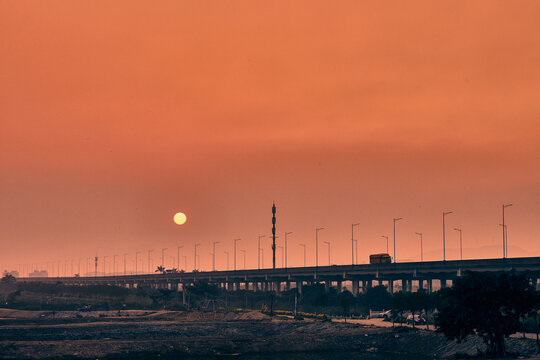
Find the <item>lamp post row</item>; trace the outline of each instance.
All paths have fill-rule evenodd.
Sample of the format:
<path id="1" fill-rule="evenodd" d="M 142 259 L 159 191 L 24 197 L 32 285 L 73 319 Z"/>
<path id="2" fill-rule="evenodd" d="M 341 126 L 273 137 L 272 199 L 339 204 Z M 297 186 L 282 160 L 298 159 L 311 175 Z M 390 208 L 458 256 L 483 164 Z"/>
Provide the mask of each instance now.
<path id="1" fill-rule="evenodd" d="M 502 224 L 498 224 L 502 227 L 502 253 L 504 259 L 508 256 L 507 227 L 505 223 L 505 209 L 514 205 L 512 204 L 502 204 Z M 357 249 L 358 241 L 354 237 L 354 229 L 361 223 L 353 223 L 351 226 L 351 264 L 354 265 L 358 263 L 358 256 Z M 454 211 L 442 211 L 442 218 L 443 261 L 446 261 L 446 241 L 445 220 L 446 216 L 452 214 Z M 293 232 L 285 232 L 285 242 L 284 247 L 279 247 L 282 251 L 282 267 L 287 267 L 288 253 L 287 237 Z M 393 261 L 396 262 L 396 222 L 404 219 L 400 217 L 398 218 L 393 218 Z M 261 248 L 261 240 L 266 235 L 258 235 L 258 269 L 261 269 L 263 258 L 263 248 Z M 459 233 L 460 245 L 460 260 L 463 260 L 462 229 L 457 227 L 453 229 Z M 325 229 L 321 227 L 316 229 L 316 267 L 319 267 L 318 242 L 318 232 Z M 219 241 L 213 242 L 212 265 L 213 272 L 216 270 L 215 261 L 216 250 L 215 248 Z M 198 261 L 197 248 L 201 243 L 194 244 L 194 269 L 197 270 Z M 416 232 L 420 239 L 420 258 L 423 262 L 423 233 Z M 148 272 L 150 273 L 152 268 L 151 259 L 151 254 L 155 249 L 148 249 Z M 236 243 L 242 239 L 234 239 L 234 270 L 237 270 L 236 261 Z M 184 246 L 177 246 L 177 268 L 180 269 L 180 250 Z M 164 268 L 165 262 L 165 252 L 168 248 L 162 248 L 161 267 Z M 138 256 L 140 252 L 135 252 L 135 274 L 138 274 Z M 119 256 L 114 254 L 112 274 L 117 274 L 116 267 L 116 257 Z M 124 252 L 124 269 L 123 273 L 127 275 L 127 262 L 126 258 L 128 254 Z M 386 252 L 388 255 L 389 249 L 389 237 L 383 234 L 382 237 L 386 239 Z M 103 274 L 106 275 L 106 261 L 108 256 L 103 256 Z M 328 247 L 328 264 L 331 265 L 330 250 L 330 243 L 325 241 Z M 306 265 L 306 244 L 299 244 L 304 249 L 304 268 Z M 244 270 L 246 267 L 246 250 L 240 250 L 244 256 Z M 223 252 L 227 255 L 227 269 L 229 269 L 229 254 L 227 250 Z M 81 265 L 79 260 L 78 268 L 80 273 Z M 60 272 L 60 265 L 58 265 L 58 277 Z M 88 274 L 88 257 L 86 266 Z M 73 259 L 71 265 L 73 273 Z M 96 270 L 97 268 L 97 256 L 96 258 Z M 67 272 L 67 261 L 66 263 L 66 274 Z"/>

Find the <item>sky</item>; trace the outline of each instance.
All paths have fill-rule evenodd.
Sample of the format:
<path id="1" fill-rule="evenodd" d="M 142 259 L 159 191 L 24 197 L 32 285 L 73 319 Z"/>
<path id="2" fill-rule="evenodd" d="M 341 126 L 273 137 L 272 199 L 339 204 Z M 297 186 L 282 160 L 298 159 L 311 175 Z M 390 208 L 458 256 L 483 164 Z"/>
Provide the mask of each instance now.
<path id="1" fill-rule="evenodd" d="M 390 254 L 394 256 L 392 218 L 403 217 L 396 225 L 396 261 L 420 261 L 421 255 L 418 231 L 423 233 L 423 260 L 442 259 L 442 211 L 454 211 L 446 217 L 446 259 L 459 259 L 459 228 L 463 229 L 463 258 L 502 257 L 502 203 L 514 205 L 506 210 L 509 256 L 540 256 L 540 165 L 540 82 L 539 1 L 456 1 L 450 2 L 310 1 L 20 1 L 0 0 L 0 269 L 47 268 L 56 276 L 57 264 L 107 256 L 107 270 L 115 254 L 132 270 L 137 252 L 138 267 L 147 268 L 149 248 L 152 268 L 161 262 L 161 248 L 165 249 L 165 267 L 177 267 L 178 246 L 182 246 L 180 268 L 194 269 L 194 245 L 199 243 L 200 269 L 211 269 L 212 242 L 216 241 L 216 268 L 225 270 L 227 250 L 233 267 L 233 239 L 238 238 L 237 268 L 244 267 L 240 249 L 247 250 L 247 268 L 257 268 L 257 236 L 263 235 L 264 267 L 270 266 L 271 206 L 277 203 L 277 246 L 284 246 L 284 232 L 289 232 L 287 266 L 303 266 L 303 244 L 307 245 L 307 265 L 315 265 L 315 228 L 324 227 L 319 233 L 319 264 L 327 265 L 329 241 L 332 264 L 351 264 L 351 224 L 357 223 L 358 263 L 369 262 L 369 254 L 386 252 L 385 235 L 390 237 Z M 180 210 L 189 218 L 183 226 L 174 225 L 171 217 Z M 277 267 L 283 259 L 277 249 Z"/>

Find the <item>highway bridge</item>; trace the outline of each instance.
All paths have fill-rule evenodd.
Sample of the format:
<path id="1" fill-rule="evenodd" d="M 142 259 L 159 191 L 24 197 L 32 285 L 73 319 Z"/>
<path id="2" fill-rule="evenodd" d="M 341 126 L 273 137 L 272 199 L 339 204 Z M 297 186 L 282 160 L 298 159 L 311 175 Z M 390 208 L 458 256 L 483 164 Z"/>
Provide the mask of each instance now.
<path id="1" fill-rule="evenodd" d="M 519 258 L 411 262 L 384 264 L 345 265 L 265 269 L 254 269 L 230 271 L 206 271 L 135 275 L 107 276 L 20 278 L 20 282 L 38 282 L 53 283 L 60 282 L 67 285 L 116 285 L 130 288 L 142 286 L 149 286 L 155 288 L 178 289 L 199 281 L 206 281 L 230 290 L 247 289 L 257 291 L 281 291 L 296 287 L 300 293 L 303 286 L 322 282 L 328 287 L 334 286 L 340 291 L 346 287 L 355 294 L 375 285 L 384 285 L 392 293 L 398 289 L 409 291 L 423 287 L 430 292 L 437 288 L 450 286 L 451 282 L 468 270 L 475 271 L 504 272 L 509 271 L 526 272 L 534 285 L 538 288 L 538 278 L 540 278 L 540 257 Z"/>

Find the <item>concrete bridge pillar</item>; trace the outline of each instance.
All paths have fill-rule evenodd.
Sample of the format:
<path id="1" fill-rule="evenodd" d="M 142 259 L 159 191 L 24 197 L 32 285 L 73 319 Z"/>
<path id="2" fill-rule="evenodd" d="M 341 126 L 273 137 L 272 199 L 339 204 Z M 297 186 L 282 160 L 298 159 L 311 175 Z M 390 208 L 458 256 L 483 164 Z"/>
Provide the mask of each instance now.
<path id="1" fill-rule="evenodd" d="M 433 291 L 433 286 L 432 286 L 433 284 L 432 279 L 428 279 L 427 282 L 427 290 L 429 294 L 430 292 L 430 295 Z"/>
<path id="2" fill-rule="evenodd" d="M 329 292 L 331 285 L 332 287 L 332 282 L 330 280 L 326 280 L 325 283 L 325 292 Z"/>
<path id="3" fill-rule="evenodd" d="M 337 288 L 338 293 L 341 293 L 343 288 L 342 283 L 342 281 L 338 281 L 336 282 Z"/>
<path id="4" fill-rule="evenodd" d="M 300 294 L 301 296 L 302 292 L 302 281 L 297 281 L 296 283 L 296 287 L 299 295 Z"/>
<path id="5" fill-rule="evenodd" d="M 287 291 L 290 290 L 290 281 L 286 281 L 285 286 Z"/>
<path id="6" fill-rule="evenodd" d="M 366 292 L 368 288 L 371 288 L 372 286 L 372 281 L 370 280 L 363 280 L 362 283 L 362 292 Z"/>
<path id="7" fill-rule="evenodd" d="M 394 292 L 393 281 L 394 283 L 393 279 L 389 279 L 388 282 L 388 292 L 391 294 L 395 293 Z"/>
<path id="8" fill-rule="evenodd" d="M 357 296 L 359 292 L 359 281 L 354 279 L 352 281 L 352 292 L 354 296 Z"/>
<path id="9" fill-rule="evenodd" d="M 442 289 L 447 287 L 447 280 L 442 278 L 440 280 L 440 288 Z"/>
<path id="10" fill-rule="evenodd" d="M 420 279 L 418 281 L 418 290 L 423 289 L 424 287 L 424 280 Z"/>

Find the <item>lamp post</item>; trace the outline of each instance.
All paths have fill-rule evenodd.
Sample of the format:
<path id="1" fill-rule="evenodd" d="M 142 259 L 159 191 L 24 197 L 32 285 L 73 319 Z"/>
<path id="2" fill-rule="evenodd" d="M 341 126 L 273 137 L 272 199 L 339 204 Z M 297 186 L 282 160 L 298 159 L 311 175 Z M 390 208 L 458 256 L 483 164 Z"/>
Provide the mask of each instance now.
<path id="1" fill-rule="evenodd" d="M 352 265 L 356 264 L 355 263 L 354 250 L 354 227 L 361 225 L 358 223 L 353 223 L 351 226 L 351 249 Z M 356 259 L 356 262 L 358 262 L 358 259 Z"/>
<path id="2" fill-rule="evenodd" d="M 261 265 L 263 269 L 264 267 L 264 248 L 259 249 L 261 250 Z"/>
<path id="3" fill-rule="evenodd" d="M 423 234 L 420 232 L 416 232 L 416 234 L 420 236 L 420 240 L 421 260 L 423 263 Z"/>
<path id="4" fill-rule="evenodd" d="M 402 220 L 402 218 L 394 218 L 393 221 L 393 237 L 394 255 L 394 263 L 398 262 L 397 261 L 396 254 L 396 232 L 395 230 L 396 226 L 396 222 L 400 220 Z"/>
<path id="5" fill-rule="evenodd" d="M 213 271 L 216 271 L 215 260 L 215 254 L 216 248 L 216 244 L 219 244 L 219 241 L 214 241 L 213 244 Z"/>
<path id="6" fill-rule="evenodd" d="M 284 266 L 284 247 L 282 246 L 278 246 L 279 249 L 281 249 L 282 255 L 282 269 Z"/>
<path id="7" fill-rule="evenodd" d="M 287 236 L 293 233 L 291 232 L 285 232 L 285 268 L 289 267 L 288 266 L 288 253 Z"/>
<path id="8" fill-rule="evenodd" d="M 460 240 L 460 260 L 462 260 L 462 229 L 458 228 L 454 228 L 454 230 L 459 232 Z"/>
<path id="9" fill-rule="evenodd" d="M 331 264 L 330 251 L 330 242 L 326 241 L 324 241 L 325 245 L 326 243 L 328 247 L 328 266 L 332 265 Z"/>
<path id="10" fill-rule="evenodd" d="M 382 235 L 381 237 L 386 239 L 386 252 L 388 255 L 389 249 L 389 238 L 388 236 Z"/>
<path id="11" fill-rule="evenodd" d="M 263 238 L 266 236 L 264 235 L 259 235 L 258 238 L 258 268 L 260 271 L 261 267 L 261 238 Z"/>
<path id="12" fill-rule="evenodd" d="M 149 273 L 153 272 L 151 270 L 152 267 L 151 262 L 151 255 L 150 255 L 154 250 L 155 249 L 151 249 L 149 250 L 148 251 L 148 265 L 147 263 L 148 269 L 148 273 Z"/>
<path id="13" fill-rule="evenodd" d="M 445 216 L 453 213 L 453 211 L 444 212 L 443 210 L 442 216 L 443 236 L 443 261 L 446 261 L 445 252 Z"/>
<path id="14" fill-rule="evenodd" d="M 182 246 L 177 246 L 177 270 L 180 271 L 180 249 L 184 247 Z"/>
<path id="15" fill-rule="evenodd" d="M 246 270 L 246 250 L 241 249 L 240 252 L 244 253 L 243 254 L 243 269 Z"/>
<path id="16" fill-rule="evenodd" d="M 358 257 L 358 243 L 357 239 L 354 239 L 355 252 L 356 264 L 359 264 Z"/>
<path id="17" fill-rule="evenodd" d="M 323 228 L 316 228 L 316 267 L 318 267 L 318 233 L 319 231 L 325 229 Z"/>
<path id="18" fill-rule="evenodd" d="M 299 246 L 302 246 L 304 251 L 304 267 L 306 267 L 306 245 L 304 244 L 299 244 Z"/>
<path id="19" fill-rule="evenodd" d="M 508 256 L 507 251 L 507 229 L 505 223 L 505 208 L 510 207 L 514 204 L 503 204 L 502 207 L 502 219 L 503 239 L 503 258 L 505 258 Z"/>
<path id="20" fill-rule="evenodd" d="M 237 268 L 236 265 L 236 255 L 237 251 L 236 250 L 236 246 L 237 242 L 241 240 L 239 237 L 238 239 L 234 239 L 234 253 L 233 257 L 234 261 L 233 260 L 234 264 L 234 270 L 235 272 Z"/>
<path id="21" fill-rule="evenodd" d="M 164 254 L 166 249 L 167 251 L 167 248 L 162 248 L 162 258 L 161 267 L 162 267 L 164 271 L 165 267 L 164 269 L 165 262 L 164 264 L 165 255 Z"/>
<path id="22" fill-rule="evenodd" d="M 200 246 L 200 243 L 198 243 L 194 245 L 194 270 L 197 270 L 197 247 Z"/>

